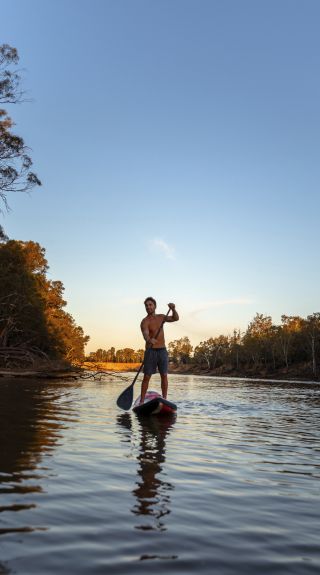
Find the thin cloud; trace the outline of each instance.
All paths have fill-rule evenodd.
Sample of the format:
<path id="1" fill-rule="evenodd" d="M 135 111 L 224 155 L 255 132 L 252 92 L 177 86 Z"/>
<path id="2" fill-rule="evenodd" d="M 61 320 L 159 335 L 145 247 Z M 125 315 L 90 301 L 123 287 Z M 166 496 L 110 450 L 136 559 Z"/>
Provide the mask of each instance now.
<path id="1" fill-rule="evenodd" d="M 122 304 L 125 305 L 129 305 L 127 306 L 141 304 L 141 297 L 129 297 L 127 298 L 123 298 L 121 301 Z"/>
<path id="2" fill-rule="evenodd" d="M 154 238 L 151 243 L 151 248 L 163 254 L 167 259 L 174 260 L 175 258 L 175 249 L 162 239 L 160 238 Z"/>
<path id="3" fill-rule="evenodd" d="M 245 298 L 233 298 L 235 299 L 219 300 L 215 300 L 206 302 L 202 302 L 188 313 L 189 316 L 194 316 L 199 313 L 206 311 L 212 308 L 218 308 L 231 305 L 248 305 L 252 303 L 252 300 Z"/>

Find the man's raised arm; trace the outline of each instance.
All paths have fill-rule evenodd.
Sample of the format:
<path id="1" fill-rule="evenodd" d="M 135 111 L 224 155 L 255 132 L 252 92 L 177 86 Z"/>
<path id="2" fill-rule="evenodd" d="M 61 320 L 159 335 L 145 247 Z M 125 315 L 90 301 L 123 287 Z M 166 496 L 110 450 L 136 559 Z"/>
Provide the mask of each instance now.
<path id="1" fill-rule="evenodd" d="M 175 308 L 175 304 L 173 303 L 169 303 L 168 305 L 169 307 L 172 311 L 172 315 L 170 316 L 166 316 L 165 319 L 166 322 L 174 322 L 179 320 L 179 316 Z"/>

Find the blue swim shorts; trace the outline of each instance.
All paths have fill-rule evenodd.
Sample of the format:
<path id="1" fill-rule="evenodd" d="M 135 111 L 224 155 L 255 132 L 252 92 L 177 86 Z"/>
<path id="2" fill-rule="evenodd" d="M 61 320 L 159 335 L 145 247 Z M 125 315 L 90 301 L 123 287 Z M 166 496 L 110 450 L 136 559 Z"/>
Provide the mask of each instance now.
<path id="1" fill-rule="evenodd" d="M 166 347 L 160 348 L 152 349 L 154 348 L 149 348 L 145 351 L 143 373 L 146 375 L 150 375 L 155 374 L 158 368 L 160 374 L 165 376 L 168 372 L 168 353 Z"/>

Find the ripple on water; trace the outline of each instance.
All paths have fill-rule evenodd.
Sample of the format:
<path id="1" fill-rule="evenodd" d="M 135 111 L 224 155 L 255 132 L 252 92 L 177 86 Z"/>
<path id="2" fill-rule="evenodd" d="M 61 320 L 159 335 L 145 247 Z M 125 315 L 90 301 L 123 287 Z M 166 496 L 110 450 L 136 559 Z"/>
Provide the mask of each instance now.
<path id="1" fill-rule="evenodd" d="M 275 383 L 179 376 L 171 378 L 170 394 L 178 404 L 178 417 L 137 419 L 133 414 L 121 412 L 114 403 L 126 383 L 122 381 L 87 382 L 0 381 L 0 528 L 1 556 L 0 573 L 10 573 L 40 575 L 103 573 L 180 573 L 259 574 L 268 573 L 309 574 L 319 572 L 319 438 L 320 386 L 300 384 Z"/>

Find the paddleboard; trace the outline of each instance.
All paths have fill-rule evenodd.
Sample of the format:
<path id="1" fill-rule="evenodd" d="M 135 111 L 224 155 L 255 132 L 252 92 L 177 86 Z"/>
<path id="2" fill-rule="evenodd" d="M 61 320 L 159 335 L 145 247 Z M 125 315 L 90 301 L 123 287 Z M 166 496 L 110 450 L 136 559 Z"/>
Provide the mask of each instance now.
<path id="1" fill-rule="evenodd" d="M 144 403 L 140 406 L 140 397 L 138 397 L 134 403 L 133 407 L 133 411 L 138 415 L 157 415 L 172 414 L 177 411 L 177 407 L 174 403 L 169 401 L 165 399 L 158 393 L 154 391 L 148 391 L 145 396 Z"/>

